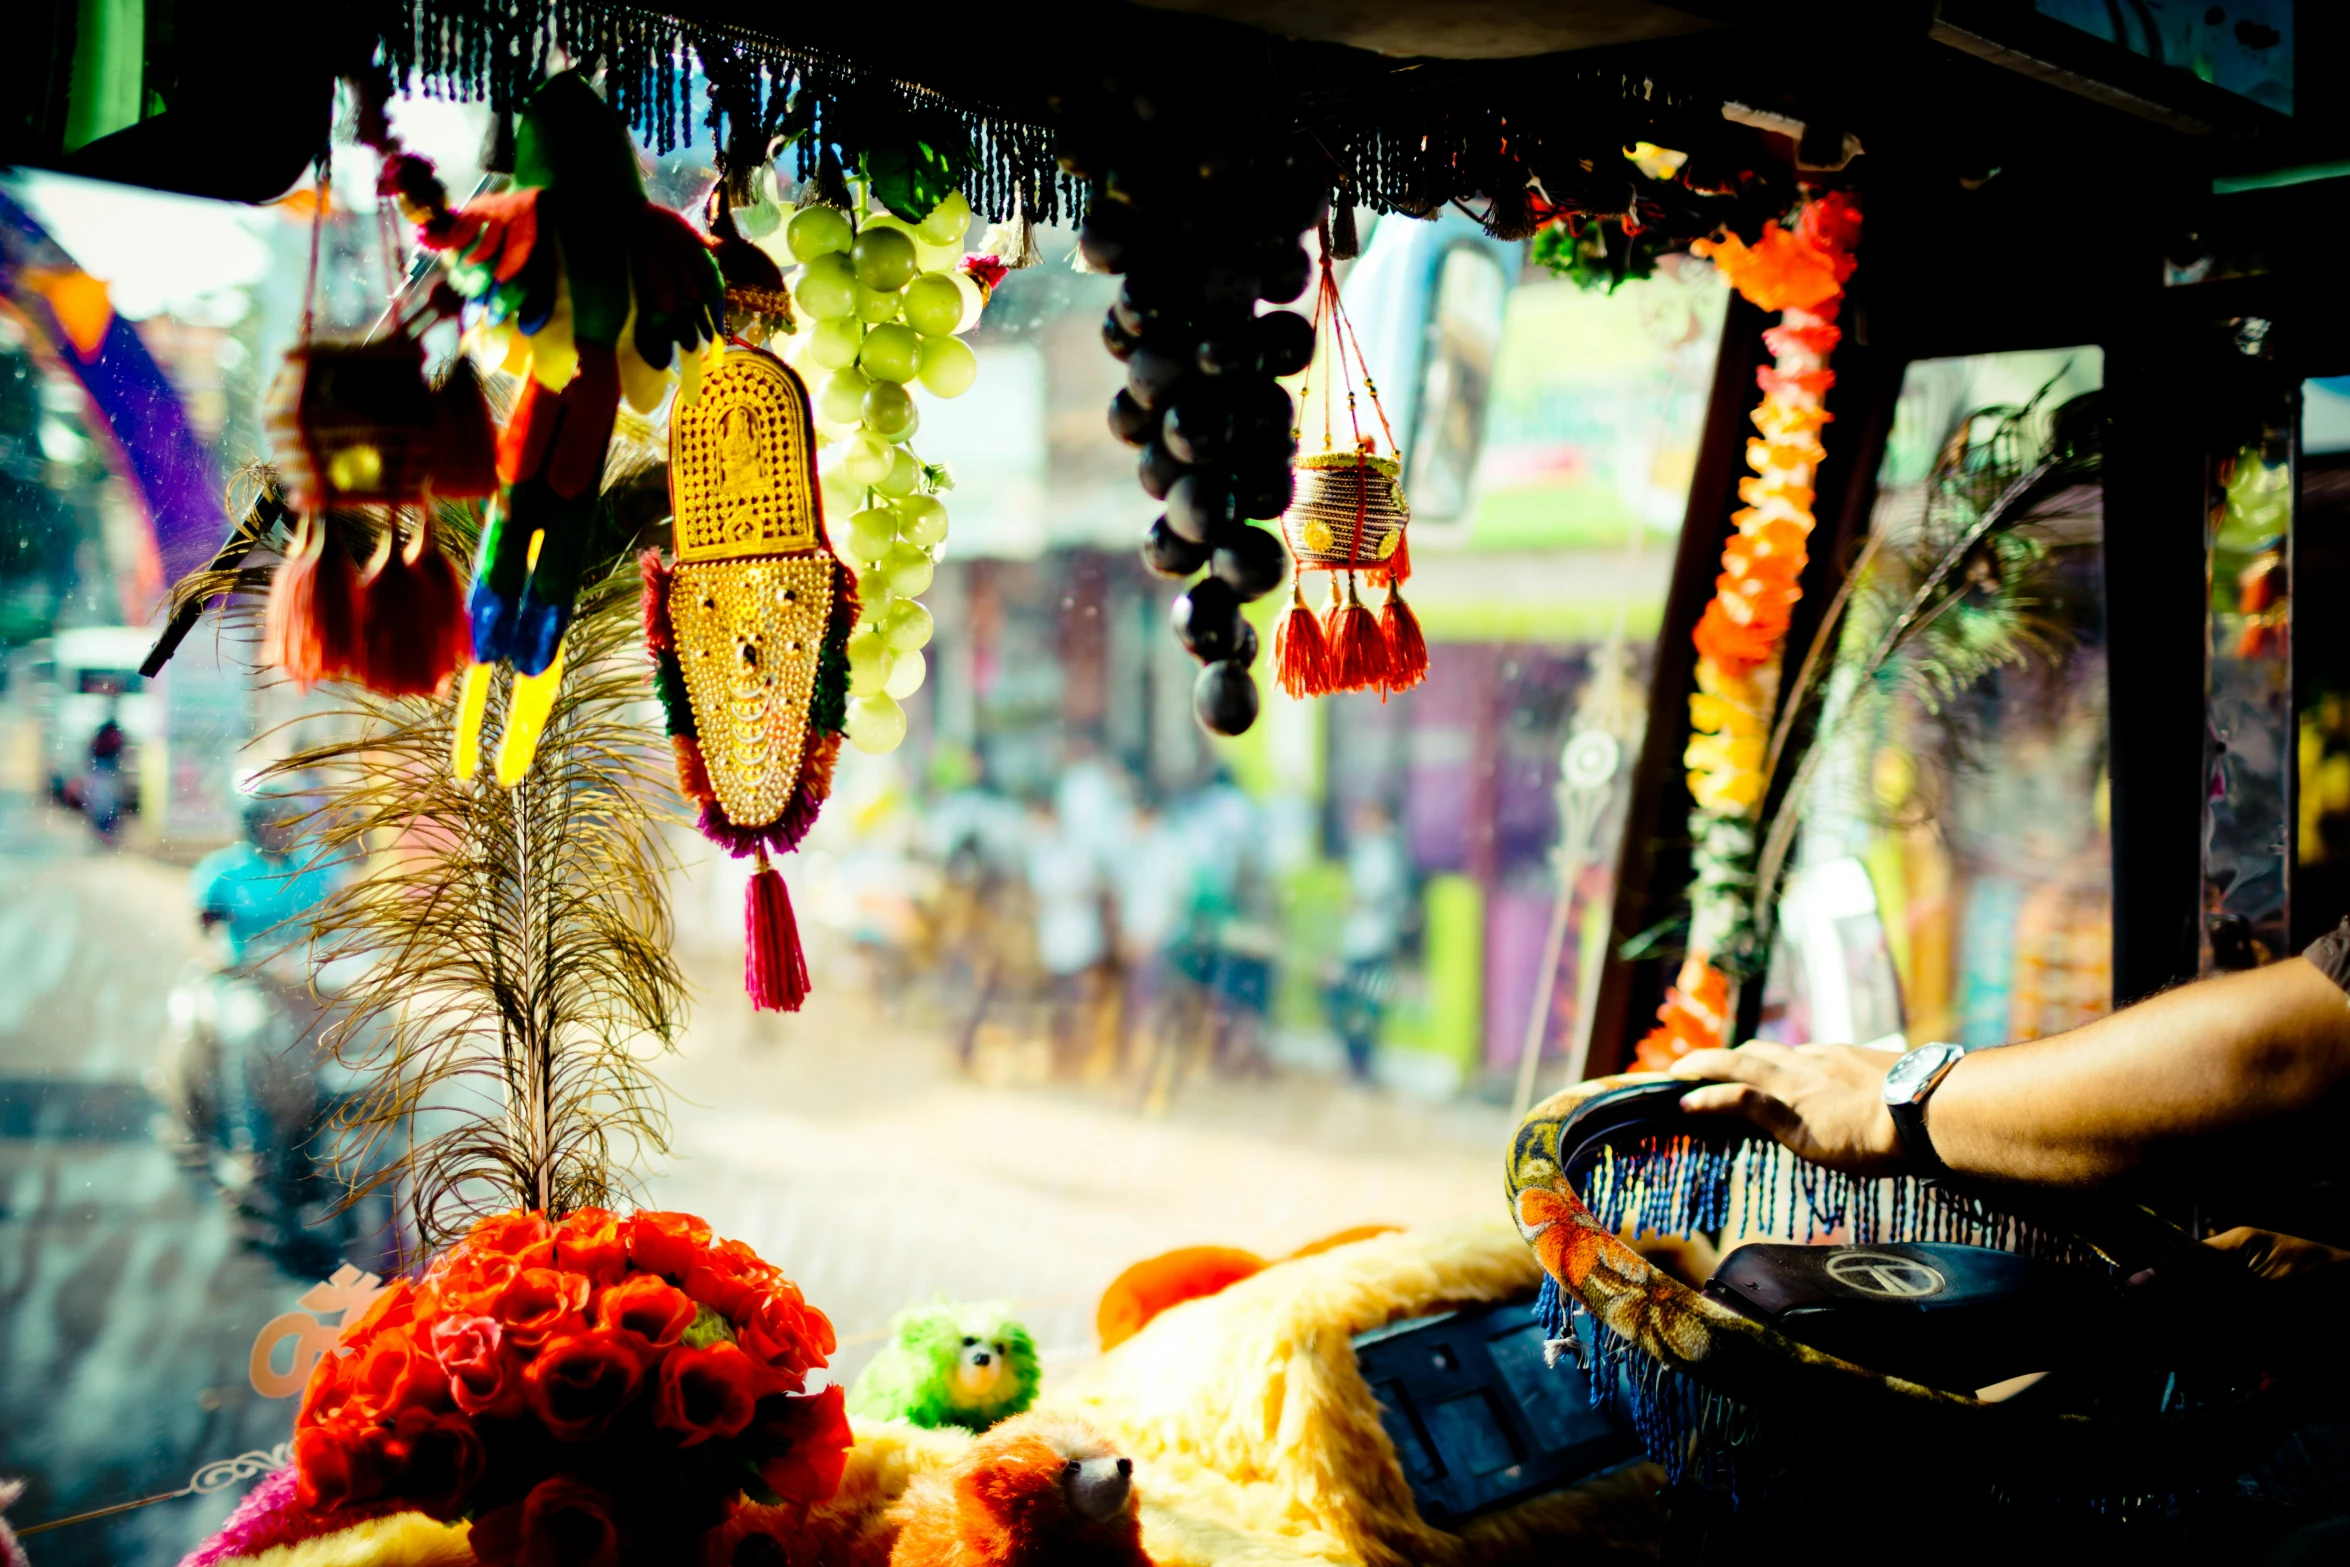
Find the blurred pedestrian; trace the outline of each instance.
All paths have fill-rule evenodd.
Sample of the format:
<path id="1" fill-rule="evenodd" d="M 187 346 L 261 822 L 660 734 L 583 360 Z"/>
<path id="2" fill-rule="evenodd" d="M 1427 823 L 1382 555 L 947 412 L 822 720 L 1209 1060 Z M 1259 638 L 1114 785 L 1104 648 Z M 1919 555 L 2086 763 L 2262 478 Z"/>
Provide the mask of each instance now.
<path id="1" fill-rule="evenodd" d="M 1349 1072 L 1357 1081 L 1368 1081 L 1395 960 L 1401 948 L 1411 908 L 1411 874 L 1408 854 L 1391 812 L 1383 802 L 1371 799 L 1356 806 L 1347 845 L 1348 907 L 1340 939 L 1341 970 L 1325 994 L 1330 1021 L 1344 1046 Z"/>
<path id="2" fill-rule="evenodd" d="M 102 843 L 111 848 L 118 842 L 121 820 L 131 806 L 130 781 L 122 767 L 128 739 L 116 719 L 109 717 L 96 729 L 88 749 L 88 764 L 75 796 L 79 809 Z"/>
<path id="3" fill-rule="evenodd" d="M 1073 1072 L 1089 1052 L 1101 1002 L 1101 970 L 1109 949 L 1103 916 L 1104 888 L 1094 847 L 1072 832 L 1053 805 L 1038 801 L 1029 814 L 1028 881 L 1035 904 L 1037 949 L 1051 988 L 1049 1034 L 1056 1075 Z"/>
<path id="4" fill-rule="evenodd" d="M 1146 1034 L 1157 1035 L 1170 1025 L 1162 1014 L 1175 947 L 1185 931 L 1185 917 L 1192 895 L 1194 856 L 1183 832 L 1148 803 L 1134 811 L 1129 846 L 1116 863 L 1117 941 L 1124 972 L 1126 1008 L 1121 1020 L 1120 1057 L 1124 1057 L 1133 1024 L 1139 1023 Z"/>

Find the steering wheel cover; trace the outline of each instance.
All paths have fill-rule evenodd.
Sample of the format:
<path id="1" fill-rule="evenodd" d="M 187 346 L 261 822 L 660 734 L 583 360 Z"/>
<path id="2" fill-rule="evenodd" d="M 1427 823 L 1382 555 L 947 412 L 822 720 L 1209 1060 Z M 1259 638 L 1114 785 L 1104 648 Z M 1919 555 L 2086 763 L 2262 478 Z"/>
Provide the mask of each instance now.
<path id="1" fill-rule="evenodd" d="M 1830 1437 L 1917 1444 L 1939 1462 L 1980 1468 L 1987 1477 L 2033 1473 L 2061 1475 L 2064 1491 L 2087 1495 L 2144 1491 L 2190 1471 L 2205 1476 L 2252 1463 L 2291 1421 L 2290 1400 L 2280 1388 L 2251 1393 L 2223 1405 L 2174 1415 L 2092 1416 L 1984 1401 L 1872 1371 L 1796 1341 L 1690 1288 L 1648 1261 L 1592 1214 L 1568 1176 L 1577 1151 L 1598 1136 L 1644 1123 L 1660 1134 L 1675 1131 L 1679 1094 L 1697 1085 L 1661 1074 L 1643 1073 L 1596 1079 L 1572 1086 L 1535 1106 L 1513 1135 L 1504 1180 L 1512 1215 L 1543 1270 L 1602 1325 L 1663 1366 L 1771 1418 Z M 1721 1135 L 1717 1122 L 1699 1134 Z"/>

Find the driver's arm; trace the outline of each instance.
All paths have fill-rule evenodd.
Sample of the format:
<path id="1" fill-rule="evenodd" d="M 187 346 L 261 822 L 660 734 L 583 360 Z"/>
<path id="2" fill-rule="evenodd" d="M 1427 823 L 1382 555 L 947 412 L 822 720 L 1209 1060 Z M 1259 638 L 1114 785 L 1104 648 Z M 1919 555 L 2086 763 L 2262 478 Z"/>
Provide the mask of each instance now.
<path id="1" fill-rule="evenodd" d="M 2350 933 L 2320 942 L 2307 956 L 2182 987 L 2058 1036 L 1969 1054 L 1949 1070 L 1927 1104 L 1926 1122 L 1936 1155 L 1960 1174 L 2061 1186 L 2090 1186 L 2128 1173 L 2171 1150 L 2212 1137 L 2271 1128 L 2284 1137 L 2293 1123 L 2350 1098 L 2350 999 L 2331 969 L 2350 967 Z M 1880 1096 L 1889 1053 L 1845 1045 L 1785 1046 L 1757 1043 L 1735 1050 L 1698 1051 L 1674 1063 L 1677 1076 L 1727 1080 L 1693 1090 L 1682 1102 L 1691 1111 L 1742 1114 L 1806 1159 L 1859 1173 L 1887 1174 L 1905 1167 L 1899 1137 Z"/>

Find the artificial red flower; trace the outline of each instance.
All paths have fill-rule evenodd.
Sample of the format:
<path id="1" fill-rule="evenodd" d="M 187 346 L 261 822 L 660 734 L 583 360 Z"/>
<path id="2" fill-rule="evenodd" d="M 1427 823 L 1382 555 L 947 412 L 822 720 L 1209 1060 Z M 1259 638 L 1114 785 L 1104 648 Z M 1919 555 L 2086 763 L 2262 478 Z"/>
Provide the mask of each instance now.
<path id="1" fill-rule="evenodd" d="M 449 1407 L 451 1400 L 446 1377 L 434 1359 L 420 1348 L 408 1332 L 379 1335 L 358 1355 L 353 1403 L 380 1415 L 391 1415 L 405 1409 L 420 1408 L 438 1411 Z"/>
<path id="2" fill-rule="evenodd" d="M 630 1335 L 599 1329 L 574 1333 L 547 1344 L 525 1370 L 524 1383 L 530 1406 L 559 1440 L 578 1442 L 591 1440 L 603 1433 L 619 1410 L 638 1394 L 644 1371 L 642 1353 Z"/>
<path id="3" fill-rule="evenodd" d="M 555 1226 L 555 1259 L 558 1266 L 587 1276 L 599 1284 L 609 1284 L 620 1279 L 627 1270 L 628 1248 L 623 1221 L 604 1208 L 585 1208 L 571 1213 Z"/>
<path id="4" fill-rule="evenodd" d="M 738 1239 L 720 1242 L 698 1256 L 682 1284 L 688 1294 L 732 1319 L 747 1317 L 781 1274 Z"/>
<path id="5" fill-rule="evenodd" d="M 982 291 L 983 297 L 991 294 L 1008 274 L 1009 266 L 1004 260 L 991 254 L 972 253 L 965 256 L 959 267 Z"/>
<path id="6" fill-rule="evenodd" d="M 635 1335 L 651 1349 L 664 1349 L 676 1344 L 697 1317 L 696 1303 L 687 1294 L 654 1274 L 637 1274 L 604 1289 L 595 1301 L 595 1316 L 598 1327 Z"/>
<path id="7" fill-rule="evenodd" d="M 802 1554 L 810 1548 L 800 1509 L 764 1506 L 746 1502 L 735 1506 L 722 1524 L 703 1538 L 699 1560 L 703 1567 L 784 1567 L 795 1561 L 808 1559 Z"/>
<path id="8" fill-rule="evenodd" d="M 531 1267 L 521 1270 L 500 1293 L 494 1314 L 503 1326 L 505 1340 L 524 1352 L 539 1350 L 549 1339 L 578 1331 L 585 1326 L 584 1314 L 593 1285 L 585 1276 L 550 1267 Z"/>
<path id="9" fill-rule="evenodd" d="M 712 1233 L 704 1220 L 682 1213 L 639 1211 L 630 1219 L 628 1244 L 630 1261 L 640 1270 L 682 1281 L 708 1251 Z"/>
<path id="10" fill-rule="evenodd" d="M 377 1334 L 403 1327 L 413 1321 L 417 1306 L 417 1290 L 412 1280 L 401 1278 L 378 1293 L 365 1311 L 342 1327 L 338 1340 L 345 1345 L 362 1344 Z"/>
<path id="11" fill-rule="evenodd" d="M 469 1544 L 481 1567 L 618 1567 L 620 1538 L 604 1493 L 568 1475 L 556 1475 L 538 1483 L 522 1501 L 486 1513 L 473 1524 Z"/>
<path id="12" fill-rule="evenodd" d="M 385 1491 L 394 1471 L 388 1432 L 372 1423 L 339 1422 L 329 1425 L 307 1426 L 297 1430 L 292 1441 L 292 1457 L 297 1469 L 297 1496 L 304 1510 L 317 1513 L 372 1499 Z"/>
<path id="13" fill-rule="evenodd" d="M 823 1313 L 803 1304 L 794 1288 L 789 1295 L 777 1290 L 764 1296 L 736 1329 L 737 1341 L 749 1353 L 789 1379 L 790 1385 L 797 1386 L 807 1370 L 824 1365 L 835 1344 L 832 1325 Z"/>
<path id="14" fill-rule="evenodd" d="M 1859 243 L 1863 214 L 1846 192 L 1832 191 L 1805 205 L 1797 217 L 1796 234 L 1812 246 L 1837 258 L 1842 264 L 1841 277 L 1849 277 L 1851 270 L 1849 254 Z"/>
<path id="15" fill-rule="evenodd" d="M 455 1519 L 486 1468 L 487 1454 L 470 1417 L 411 1409 L 394 1421 L 387 1450 L 399 1469 L 399 1496 L 403 1503 L 442 1520 Z"/>
<path id="16" fill-rule="evenodd" d="M 505 1347 L 503 1326 L 495 1319 L 487 1316 L 445 1317 L 433 1324 L 431 1342 L 435 1358 L 448 1377 L 451 1395 L 458 1408 L 472 1415 L 510 1417 L 521 1414 L 526 1406 L 520 1357 Z"/>
<path id="17" fill-rule="evenodd" d="M 490 1315 L 498 1299 L 520 1268 L 510 1255 L 470 1253 L 461 1247 L 435 1263 L 420 1293 L 419 1312 Z"/>
<path id="18" fill-rule="evenodd" d="M 681 1346 L 671 1351 L 663 1361 L 654 1406 L 655 1425 L 681 1434 L 681 1446 L 692 1447 L 713 1437 L 726 1438 L 738 1434 L 750 1423 L 758 1396 L 770 1378 L 764 1367 L 731 1342 L 722 1341 L 700 1348 Z"/>
<path id="19" fill-rule="evenodd" d="M 758 1465 L 761 1478 L 784 1502 L 803 1509 L 828 1501 L 838 1489 L 853 1436 L 845 1412 L 845 1390 L 837 1384 L 808 1396 L 773 1395 L 760 1400 L 755 1411 L 751 1439 L 768 1453 Z"/>
<path id="20" fill-rule="evenodd" d="M 321 1356 L 301 1394 L 296 1420 L 298 1426 L 324 1423 L 344 1410 L 357 1393 L 356 1372 L 361 1359 L 355 1352 L 349 1355 L 328 1354 Z"/>
<path id="21" fill-rule="evenodd" d="M 554 1256 L 555 1231 L 542 1214 L 530 1211 L 518 1211 L 483 1219 L 477 1223 L 459 1249 L 473 1255 L 501 1255 L 511 1257 L 518 1267 L 543 1267 L 551 1264 Z"/>

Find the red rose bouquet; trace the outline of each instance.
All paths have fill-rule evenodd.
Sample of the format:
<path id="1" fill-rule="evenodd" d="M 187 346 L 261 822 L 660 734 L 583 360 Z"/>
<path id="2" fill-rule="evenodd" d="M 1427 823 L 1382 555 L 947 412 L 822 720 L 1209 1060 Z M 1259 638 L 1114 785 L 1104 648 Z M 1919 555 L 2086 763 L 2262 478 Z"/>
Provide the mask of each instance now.
<path id="1" fill-rule="evenodd" d="M 738 1241 L 714 1243 L 705 1223 L 685 1214 L 581 1209 L 554 1223 L 532 1211 L 486 1219 L 434 1261 L 420 1281 L 403 1280 L 382 1294 L 315 1370 L 297 1416 L 293 1446 L 300 1505 L 312 1515 L 393 1506 L 472 1521 L 472 1550 L 485 1567 L 558 1562 L 607 1567 L 634 1560 L 684 1559 L 687 1545 L 724 1526 L 744 1499 L 803 1511 L 832 1497 L 852 1439 L 838 1386 L 807 1395 L 806 1378 L 836 1347 L 831 1325 L 780 1272 Z"/>

